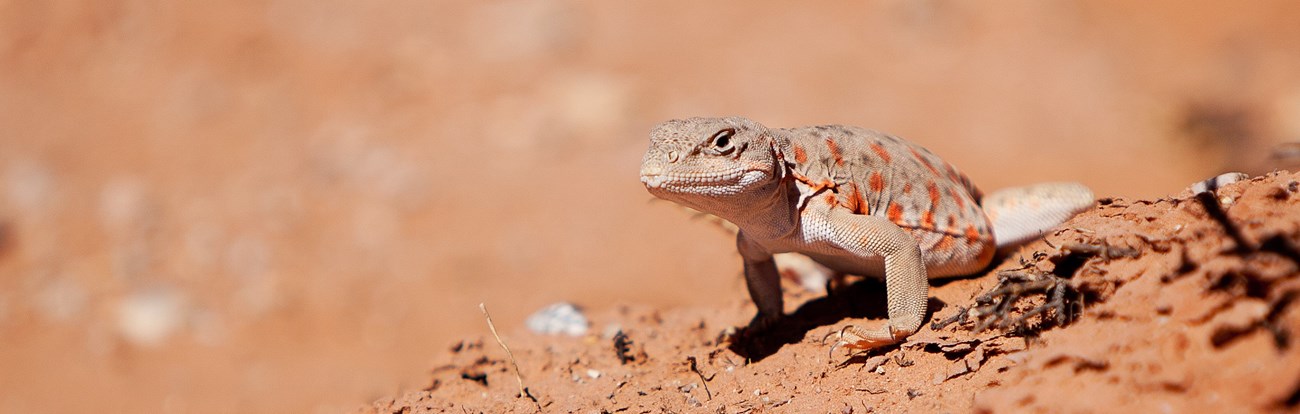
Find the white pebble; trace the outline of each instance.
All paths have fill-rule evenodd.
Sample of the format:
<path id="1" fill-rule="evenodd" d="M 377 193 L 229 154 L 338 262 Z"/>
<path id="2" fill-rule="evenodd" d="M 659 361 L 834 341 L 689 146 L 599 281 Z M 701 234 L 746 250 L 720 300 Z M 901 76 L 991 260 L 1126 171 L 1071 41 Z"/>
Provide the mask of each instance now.
<path id="1" fill-rule="evenodd" d="M 174 333 L 184 320 L 183 315 L 184 301 L 179 294 L 170 289 L 155 289 L 132 294 L 119 303 L 117 311 L 119 333 L 133 344 L 145 346 L 156 346 L 161 344 Z"/>
<path id="2" fill-rule="evenodd" d="M 564 334 L 571 336 L 580 336 L 585 335 L 589 327 L 589 322 L 585 315 L 575 305 L 565 302 L 560 302 L 546 307 L 532 314 L 526 319 L 525 324 L 529 329 L 536 333 L 549 335 Z"/>

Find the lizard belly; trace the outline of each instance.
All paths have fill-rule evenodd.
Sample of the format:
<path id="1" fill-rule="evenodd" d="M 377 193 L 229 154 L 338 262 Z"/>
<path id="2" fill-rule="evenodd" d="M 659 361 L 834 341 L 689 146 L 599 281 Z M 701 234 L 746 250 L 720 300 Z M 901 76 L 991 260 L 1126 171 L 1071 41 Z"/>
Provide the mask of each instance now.
<path id="1" fill-rule="evenodd" d="M 800 237 L 784 239 L 766 240 L 759 241 L 765 248 L 774 253 L 792 252 L 802 254 L 827 267 L 838 272 L 860 276 L 875 277 L 884 277 L 884 257 L 877 255 L 860 255 L 849 251 L 831 241 L 828 228 L 823 221 L 816 221 L 810 222 L 806 220 L 801 225 Z"/>
<path id="2" fill-rule="evenodd" d="M 884 257 L 870 252 L 860 246 L 843 246 L 836 242 L 833 229 L 837 224 L 829 220 L 826 213 L 836 206 L 821 202 L 821 198 L 814 198 L 807 210 L 800 218 L 797 230 L 782 237 L 755 241 L 772 253 L 794 252 L 802 254 L 833 270 L 848 274 L 870 277 L 884 277 Z M 991 237 L 980 237 L 974 226 L 965 234 L 955 234 L 923 228 L 919 226 L 909 226 L 902 228 L 916 239 L 928 278 L 939 278 L 966 275 L 977 272 L 989 263 L 995 250 Z"/>
<path id="3" fill-rule="evenodd" d="M 808 256 L 817 262 L 831 269 L 842 273 L 861 276 L 880 278 L 884 276 L 884 258 L 880 256 L 861 257 L 841 255 L 831 255 L 821 254 L 814 252 L 799 252 Z"/>

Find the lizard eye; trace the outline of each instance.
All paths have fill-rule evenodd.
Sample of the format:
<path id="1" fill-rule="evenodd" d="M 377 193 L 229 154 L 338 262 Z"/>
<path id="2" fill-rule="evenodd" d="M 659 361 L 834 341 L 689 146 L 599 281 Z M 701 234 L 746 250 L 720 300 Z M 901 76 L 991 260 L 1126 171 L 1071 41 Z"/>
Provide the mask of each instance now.
<path id="1" fill-rule="evenodd" d="M 722 150 L 727 149 L 731 143 L 730 141 L 735 132 L 735 129 L 729 128 L 718 131 L 710 139 L 713 147 Z"/>

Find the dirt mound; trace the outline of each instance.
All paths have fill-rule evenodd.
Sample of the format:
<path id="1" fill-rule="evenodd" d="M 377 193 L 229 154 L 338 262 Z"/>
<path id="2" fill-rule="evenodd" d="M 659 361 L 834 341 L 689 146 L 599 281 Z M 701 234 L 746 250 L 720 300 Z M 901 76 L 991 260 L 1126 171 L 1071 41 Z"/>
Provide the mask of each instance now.
<path id="1" fill-rule="evenodd" d="M 1285 411 L 1300 408 L 1300 355 L 1294 335 L 1300 330 L 1300 306 L 1292 306 L 1300 291 L 1300 173 L 1276 173 L 1230 185 L 1199 197 L 1188 192 L 1157 201 L 1106 199 L 1043 240 L 1027 245 L 984 276 L 952 281 L 932 289 L 935 328 L 927 327 L 901 346 L 855 355 L 829 352 L 836 332 L 849 323 L 876 324 L 884 320 L 879 282 L 861 281 L 827 296 L 787 291 L 787 302 L 797 305 L 790 319 L 760 343 L 731 344 L 726 333 L 752 316 L 752 304 L 741 301 L 667 310 L 628 306 L 592 314 L 593 334 L 579 338 L 541 336 L 521 331 L 505 335 L 531 398 L 521 398 L 511 362 L 488 333 L 458 341 L 435 364 L 425 389 L 377 401 L 367 412 L 595 412 L 761 412 L 773 409 L 796 412 L 1078 411 L 1099 408 L 1124 412 L 1168 412 Z"/>

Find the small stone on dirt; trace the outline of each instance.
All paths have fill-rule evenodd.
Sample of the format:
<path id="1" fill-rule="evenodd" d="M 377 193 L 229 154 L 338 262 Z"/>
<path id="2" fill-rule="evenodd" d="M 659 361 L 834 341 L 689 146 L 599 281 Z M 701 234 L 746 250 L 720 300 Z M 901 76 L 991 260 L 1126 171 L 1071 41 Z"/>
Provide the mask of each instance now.
<path id="1" fill-rule="evenodd" d="M 578 337 L 586 334 L 590 325 L 587 317 L 575 305 L 565 302 L 560 302 L 548 306 L 532 314 L 525 320 L 525 325 L 533 332 L 546 335 L 557 335 L 561 334 Z"/>

